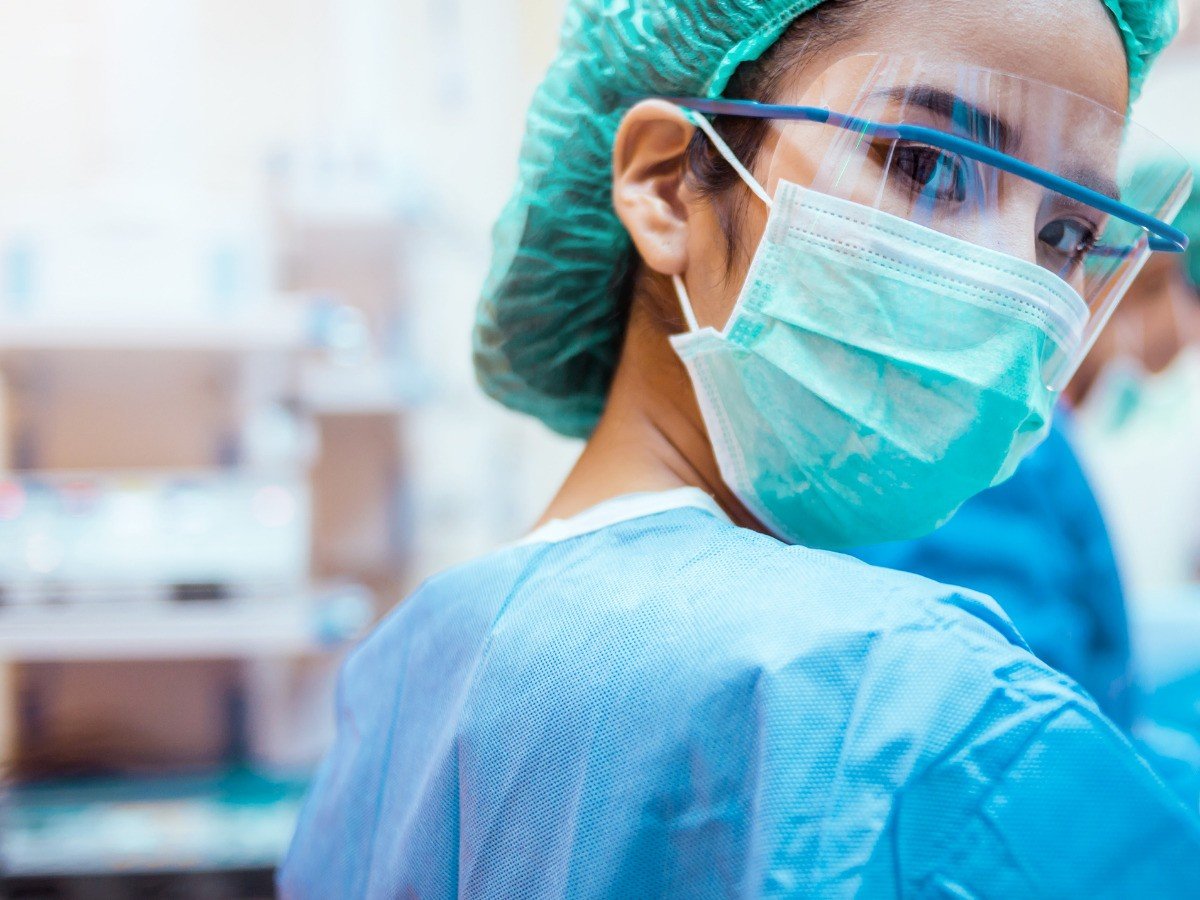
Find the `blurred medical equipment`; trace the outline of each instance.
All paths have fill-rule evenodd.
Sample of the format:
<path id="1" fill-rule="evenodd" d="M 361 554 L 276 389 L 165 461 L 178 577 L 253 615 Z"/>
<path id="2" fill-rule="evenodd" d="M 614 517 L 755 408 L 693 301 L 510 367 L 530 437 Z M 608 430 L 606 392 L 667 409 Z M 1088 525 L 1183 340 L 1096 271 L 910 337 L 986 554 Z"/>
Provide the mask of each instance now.
<path id="1" fill-rule="evenodd" d="M 4 271 L 3 313 L 37 316 L 103 324 L 116 315 L 131 319 L 149 315 L 157 322 L 242 314 L 263 306 L 272 298 L 276 278 L 271 265 L 276 253 L 266 240 L 271 233 L 259 210 L 236 206 L 205 193 L 166 186 L 119 182 L 108 184 L 89 195 L 42 199 L 32 210 L 8 205 L 1 216 Z M 187 216 L 163 217 L 164 206 L 187 211 Z M 171 303 L 163 303 L 163 285 L 170 285 Z"/>
<path id="2" fill-rule="evenodd" d="M 0 813 L 9 831 L 3 846 L 8 862 L 20 861 L 18 871 L 62 871 L 69 867 L 87 876 L 91 895 L 129 896 L 140 889 L 148 893 L 178 866 L 176 860 L 194 860 L 200 874 L 179 881 L 192 885 L 196 896 L 227 897 L 270 896 L 270 875 L 261 873 L 262 861 L 274 857 L 291 832 L 305 783 L 304 779 L 267 778 L 246 769 L 213 775 L 178 775 L 149 778 L 140 786 L 112 777 L 40 785 L 22 790 L 7 799 Z M 122 881 L 117 873 L 140 873 L 140 881 Z"/>
<path id="3" fill-rule="evenodd" d="M 176 872 L 183 868 L 270 870 L 287 840 L 307 775 L 331 739 L 333 682 L 340 653 L 399 591 L 409 533 L 401 456 L 403 416 L 425 390 L 405 347 L 403 220 L 394 209 L 347 204 L 340 188 L 323 204 L 325 177 L 309 178 L 303 166 L 272 174 L 267 211 L 238 211 L 194 196 L 174 209 L 125 185 L 76 200 L 73 208 L 40 207 L 38 216 L 7 209 L 0 223 L 0 446 L 7 450 L 0 462 L 0 759 L 15 779 L 1 803 L 0 874 L 20 884 L 79 876 L 113 879 L 124 870 Z M 293 176 L 306 178 L 302 204 L 297 202 Z"/>
<path id="4" fill-rule="evenodd" d="M 308 486 L 295 479 L 273 479 L 251 474 L 56 475 L 14 478 L 0 482 L 0 595 L 6 604 L 105 602 L 146 598 L 182 601 L 250 597 L 297 591 L 308 578 L 311 511 Z"/>

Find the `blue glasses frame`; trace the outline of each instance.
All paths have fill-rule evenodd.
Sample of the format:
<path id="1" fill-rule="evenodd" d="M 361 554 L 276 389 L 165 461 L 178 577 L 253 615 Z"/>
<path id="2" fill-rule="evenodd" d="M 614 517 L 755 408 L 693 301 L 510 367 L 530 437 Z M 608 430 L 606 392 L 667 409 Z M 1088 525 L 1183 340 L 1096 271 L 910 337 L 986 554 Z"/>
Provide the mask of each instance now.
<path id="1" fill-rule="evenodd" d="M 1179 253 L 1187 249 L 1190 240 L 1186 234 L 1170 225 L 1113 198 L 985 145 L 934 129 L 916 125 L 882 123 L 817 107 L 764 104 L 756 101 L 661 96 L 656 98 L 699 113 L 763 119 L 777 119 L 827 124 L 847 130 L 877 136 L 886 140 L 902 140 L 925 144 L 954 153 L 1020 177 L 1148 231 L 1148 246 L 1153 251 Z"/>

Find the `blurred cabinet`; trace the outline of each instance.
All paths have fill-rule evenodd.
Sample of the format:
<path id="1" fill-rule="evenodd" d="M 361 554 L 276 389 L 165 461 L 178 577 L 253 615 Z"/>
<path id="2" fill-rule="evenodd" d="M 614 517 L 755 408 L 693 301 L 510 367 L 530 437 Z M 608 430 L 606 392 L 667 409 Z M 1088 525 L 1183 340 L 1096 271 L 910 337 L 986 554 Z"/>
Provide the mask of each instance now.
<path id="1" fill-rule="evenodd" d="M 160 240 L 137 228 L 124 246 L 119 229 L 99 240 L 73 232 L 58 241 L 0 226 L 0 331 L 0 761 L 24 821 L 86 837 L 62 810 L 42 816 L 39 797 L 109 796 L 91 783 L 99 777 L 120 779 L 122 803 L 163 779 L 209 773 L 219 784 L 267 797 L 252 847 L 285 840 L 302 781 L 333 737 L 333 684 L 343 651 L 399 596 L 409 555 L 408 474 L 404 451 L 407 410 L 421 397 L 421 382 L 407 362 L 403 219 L 388 208 L 323 204 L 319 190 L 297 203 L 286 174 L 274 182 L 262 237 L 239 242 L 209 228 Z M 46 844 L 0 835 L 0 871 L 35 876 Z M 198 822 L 237 807 L 192 792 L 187 801 Z M 158 248 L 150 279 L 162 297 L 159 310 L 145 276 L 131 269 L 145 247 Z M 96 304 L 85 297 L 88 267 L 97 270 Z M 261 778 L 286 780 L 287 789 L 263 789 Z M 41 848 L 22 864 L 12 847 Z M 107 823 L 109 814 L 98 807 L 87 814 Z M 120 303 L 124 280 L 135 303 Z"/>

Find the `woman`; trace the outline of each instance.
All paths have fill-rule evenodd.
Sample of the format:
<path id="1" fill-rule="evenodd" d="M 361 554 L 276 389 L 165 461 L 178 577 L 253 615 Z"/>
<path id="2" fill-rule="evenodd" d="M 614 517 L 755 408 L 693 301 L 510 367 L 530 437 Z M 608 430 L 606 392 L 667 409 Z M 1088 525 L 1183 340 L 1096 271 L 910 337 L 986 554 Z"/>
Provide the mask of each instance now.
<path id="1" fill-rule="evenodd" d="M 1186 241 L 1158 219 L 1173 214 L 1187 175 L 1156 185 L 1118 183 L 1125 148 L 1153 143 L 1125 136 L 1123 110 L 1174 21 L 1167 3 L 1107 0 L 865 0 L 861 3 L 577 0 L 568 6 L 561 53 L 533 103 L 517 194 L 501 222 L 475 346 L 482 383 L 506 403 L 590 442 L 538 529 L 520 543 L 427 581 L 357 652 L 342 677 L 339 740 L 318 776 L 280 880 L 285 896 L 676 896 L 1198 894 L 1200 828 L 1080 689 L 1031 655 L 1001 610 L 984 596 L 869 566 L 825 550 L 927 532 L 972 494 L 1005 477 L 1045 432 L 1054 398 L 1148 245 L 1178 250 Z M 710 103 L 715 97 L 749 98 L 767 105 Z"/>

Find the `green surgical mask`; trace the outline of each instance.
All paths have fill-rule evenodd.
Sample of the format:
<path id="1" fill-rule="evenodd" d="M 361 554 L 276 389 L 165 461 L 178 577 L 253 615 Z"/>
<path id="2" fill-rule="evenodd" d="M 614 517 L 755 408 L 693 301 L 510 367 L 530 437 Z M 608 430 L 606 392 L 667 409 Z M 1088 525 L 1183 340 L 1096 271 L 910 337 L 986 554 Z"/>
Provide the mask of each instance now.
<path id="1" fill-rule="evenodd" d="M 1048 386 L 1047 361 L 1077 352 L 1088 311 L 1082 299 L 1066 282 L 1035 264 L 943 234 L 886 213 L 780 181 L 763 238 L 725 329 L 698 328 L 681 278 L 675 284 L 691 330 L 670 340 L 689 372 L 724 481 L 752 513 L 779 538 L 813 547 L 838 548 L 918 537 L 940 526 L 971 496 L 1007 478 L 1047 432 L 1056 394 Z"/>

